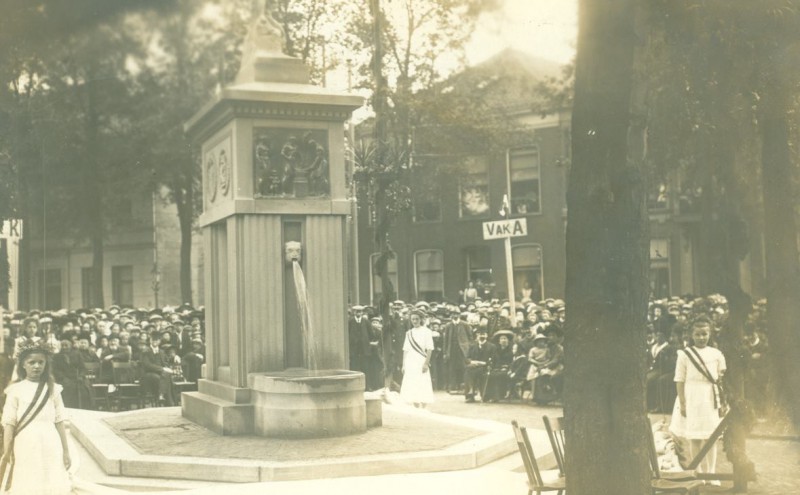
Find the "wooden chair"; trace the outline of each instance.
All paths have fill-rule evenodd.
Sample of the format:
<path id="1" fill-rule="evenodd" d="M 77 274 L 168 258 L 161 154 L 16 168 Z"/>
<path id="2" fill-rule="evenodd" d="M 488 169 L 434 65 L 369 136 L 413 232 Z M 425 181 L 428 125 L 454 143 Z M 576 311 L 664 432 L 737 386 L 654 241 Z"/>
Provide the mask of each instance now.
<path id="1" fill-rule="evenodd" d="M 136 370 L 130 362 L 112 362 L 113 381 L 116 387 L 116 391 L 110 396 L 111 404 L 118 409 L 134 404 L 139 408 L 143 408 L 143 400 L 141 392 L 141 388 L 136 378 Z"/>
<path id="2" fill-rule="evenodd" d="M 703 443 L 700 450 L 691 461 L 688 467 L 691 470 L 695 470 L 703 459 L 715 445 L 718 440 L 729 426 L 732 417 L 730 414 L 726 414 L 707 440 Z M 697 478 L 704 480 L 716 480 L 720 481 L 731 480 L 736 480 L 735 473 L 697 473 Z"/>
<path id="3" fill-rule="evenodd" d="M 663 477 L 659 469 L 658 459 L 653 438 L 652 430 L 648 427 L 647 437 L 649 438 L 650 449 L 650 464 L 653 476 L 651 482 L 652 493 L 684 493 L 691 494 L 696 493 L 700 486 L 704 483 L 691 476 L 687 478 L 687 473 L 672 473 Z M 563 417 L 551 418 L 543 415 L 543 420 L 560 472 L 564 476 L 565 441 Z"/>
<path id="4" fill-rule="evenodd" d="M 543 492 L 556 491 L 561 495 L 565 492 L 565 485 L 564 478 L 560 477 L 554 480 L 545 481 L 542 477 L 541 472 L 538 467 L 535 455 L 525 427 L 520 427 L 515 419 L 512 425 L 518 447 L 528 478 L 528 495 L 532 495 L 535 492 L 539 495 Z"/>
<path id="5" fill-rule="evenodd" d="M 92 392 L 90 401 L 92 409 L 103 409 L 108 410 L 110 407 L 108 389 L 110 384 L 100 381 L 100 362 L 84 362 L 85 372 L 85 376 L 91 386 Z"/>
<path id="6" fill-rule="evenodd" d="M 563 417 L 550 418 L 546 415 L 542 417 L 550 442 L 561 476 L 563 477 L 565 472 L 564 467 L 564 445 L 565 447 L 564 434 Z"/>

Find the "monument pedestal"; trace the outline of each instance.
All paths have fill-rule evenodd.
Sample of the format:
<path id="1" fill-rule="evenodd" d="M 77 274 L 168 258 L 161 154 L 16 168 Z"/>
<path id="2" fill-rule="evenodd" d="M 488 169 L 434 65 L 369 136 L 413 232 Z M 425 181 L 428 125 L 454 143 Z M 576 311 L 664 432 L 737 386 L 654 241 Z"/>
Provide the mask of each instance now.
<path id="1" fill-rule="evenodd" d="M 361 97 L 309 85 L 308 70 L 300 60 L 281 54 L 281 26 L 264 13 L 252 23 L 243 48 L 242 65 L 234 84 L 219 91 L 213 100 L 184 125 L 188 138 L 200 146 L 203 175 L 203 211 L 198 222 L 203 229 L 206 320 L 206 379 L 200 381 L 198 392 L 183 394 L 183 416 L 222 435 L 245 434 L 289 437 L 342 435 L 366 430 L 363 374 L 343 370 L 348 364 L 347 296 L 349 292 L 348 261 L 352 205 L 346 176 L 344 123 L 363 102 Z"/>
<path id="2" fill-rule="evenodd" d="M 199 380 L 197 392 L 190 392 L 182 394 L 182 416 L 216 433 L 223 435 L 247 435 L 252 434 L 280 438 L 317 438 L 362 433 L 367 430 L 367 413 L 364 395 L 365 379 L 363 373 L 344 370 L 320 370 L 316 371 L 294 368 L 280 372 L 252 374 L 248 377 L 249 388 L 234 387 L 218 381 Z"/>

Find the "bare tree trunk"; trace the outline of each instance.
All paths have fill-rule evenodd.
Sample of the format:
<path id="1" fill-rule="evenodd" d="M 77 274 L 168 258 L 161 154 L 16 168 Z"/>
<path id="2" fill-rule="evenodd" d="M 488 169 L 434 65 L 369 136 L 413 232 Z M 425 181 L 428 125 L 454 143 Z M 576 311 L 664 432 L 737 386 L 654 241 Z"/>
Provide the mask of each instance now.
<path id="1" fill-rule="evenodd" d="M 767 280 L 767 313 L 770 347 L 775 367 L 773 376 L 777 381 L 777 390 L 790 410 L 795 424 L 800 425 L 800 362 L 800 333 L 798 326 L 800 319 L 800 273 L 797 230 L 793 205 L 797 202 L 793 187 L 792 165 L 789 144 L 789 133 L 787 108 L 782 99 L 764 103 L 760 121 L 762 140 L 762 169 Z"/>
<path id="2" fill-rule="evenodd" d="M 174 186 L 176 207 L 177 207 L 181 235 L 180 254 L 180 284 L 182 303 L 192 303 L 192 283 L 191 262 L 193 219 L 193 196 L 192 181 L 191 177 L 183 177 L 187 184 Z"/>
<path id="3" fill-rule="evenodd" d="M 91 302 L 94 307 L 104 308 L 103 272 L 104 268 L 104 246 L 103 189 L 99 164 L 99 118 L 97 106 L 95 81 L 93 77 L 89 77 L 85 85 L 87 114 L 86 119 L 86 143 L 83 186 L 85 191 L 84 196 L 86 218 L 84 225 L 88 231 L 93 257 L 91 277 L 92 281 Z M 91 76 L 95 73 L 90 66 L 87 73 Z"/>
<path id="4" fill-rule="evenodd" d="M 629 137 L 634 144 L 642 140 L 643 122 L 633 123 L 630 116 L 635 38 L 634 27 L 637 2 L 633 0 L 612 0 L 604 2 L 581 0 L 580 5 L 580 23 L 572 127 L 573 160 L 568 191 L 567 261 L 566 286 L 565 377 L 564 404 L 567 445 L 571 445 L 566 460 L 567 491 L 572 495 L 594 495 L 601 493 L 640 495 L 650 491 L 650 478 L 645 431 L 648 426 L 644 397 L 646 312 L 649 292 L 648 277 L 649 232 L 645 196 L 645 181 L 641 159 L 629 159 Z"/>

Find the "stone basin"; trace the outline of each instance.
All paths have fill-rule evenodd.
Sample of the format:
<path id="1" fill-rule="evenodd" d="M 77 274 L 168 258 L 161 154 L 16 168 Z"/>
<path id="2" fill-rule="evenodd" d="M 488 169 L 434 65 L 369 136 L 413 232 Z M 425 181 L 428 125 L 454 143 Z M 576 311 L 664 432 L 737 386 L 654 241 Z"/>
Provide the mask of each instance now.
<path id="1" fill-rule="evenodd" d="M 331 437 L 363 433 L 367 429 L 366 410 L 364 396 L 365 382 L 364 373 L 346 370 L 310 370 L 299 368 L 291 368 L 284 371 L 276 372 L 253 373 L 248 376 L 248 384 L 251 391 L 251 400 L 254 407 L 254 432 L 259 435 L 280 438 L 308 438 Z"/>

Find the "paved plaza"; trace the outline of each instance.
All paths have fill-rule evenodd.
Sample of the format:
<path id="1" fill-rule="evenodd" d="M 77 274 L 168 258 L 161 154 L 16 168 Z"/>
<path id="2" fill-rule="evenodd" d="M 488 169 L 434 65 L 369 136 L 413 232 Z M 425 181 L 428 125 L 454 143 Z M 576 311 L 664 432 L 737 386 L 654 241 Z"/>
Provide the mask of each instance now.
<path id="1" fill-rule="evenodd" d="M 139 447 L 148 452 L 246 458 L 255 458 L 263 453 L 273 459 L 296 460 L 304 455 L 316 457 L 362 455 L 371 449 L 366 443 L 375 442 L 374 453 L 398 452 L 405 449 L 394 428 L 409 429 L 406 441 L 431 449 L 454 441 L 469 440 L 475 433 L 465 426 L 469 421 L 484 420 L 488 423 L 496 422 L 498 427 L 516 419 L 536 432 L 538 449 L 543 449 L 541 416 L 546 415 L 556 416 L 562 414 L 559 406 L 540 407 L 527 403 L 465 403 L 463 397 L 437 392 L 436 401 L 427 412 L 413 412 L 408 416 L 394 412 L 395 408 L 387 408 L 387 423 L 394 425 L 383 431 L 373 430 L 369 439 L 314 440 L 303 441 L 303 445 L 289 452 L 286 442 L 265 439 L 257 446 L 252 438 L 229 438 L 200 447 L 199 437 L 207 434 L 185 425 L 166 409 L 153 410 L 151 424 L 162 432 L 160 443 Z M 414 493 L 418 494 L 456 492 L 460 495 L 495 493 L 526 493 L 526 479 L 520 457 L 516 452 L 473 469 L 411 474 L 374 474 L 370 476 L 351 476 L 295 481 L 277 481 L 239 484 L 139 477 L 114 477 L 106 475 L 83 449 L 79 476 L 87 480 L 132 492 L 172 491 L 176 494 L 187 489 L 190 494 L 242 493 L 299 494 L 324 492 L 330 494 L 373 494 L 380 486 L 381 495 Z M 780 495 L 800 493 L 800 441 L 795 437 L 759 437 L 748 440 L 748 453 L 757 466 L 759 481 L 750 484 L 748 493 L 756 495 Z M 123 414 L 106 422 L 123 431 L 131 420 Z M 129 432 L 128 444 L 144 443 L 142 433 Z M 453 417 L 453 422 L 447 425 L 436 418 Z M 181 434 L 182 429 L 189 438 L 176 442 Z M 653 421 L 665 419 L 664 415 L 653 415 Z M 720 471 L 729 470 L 727 463 L 721 463 Z M 536 451 L 538 457 L 548 453 Z M 416 426 L 413 417 L 420 418 Z"/>

